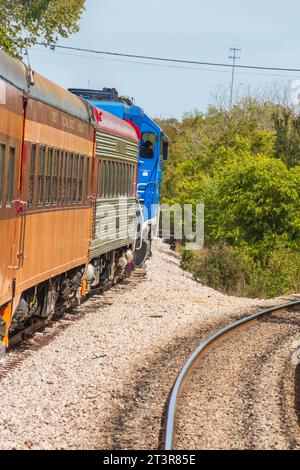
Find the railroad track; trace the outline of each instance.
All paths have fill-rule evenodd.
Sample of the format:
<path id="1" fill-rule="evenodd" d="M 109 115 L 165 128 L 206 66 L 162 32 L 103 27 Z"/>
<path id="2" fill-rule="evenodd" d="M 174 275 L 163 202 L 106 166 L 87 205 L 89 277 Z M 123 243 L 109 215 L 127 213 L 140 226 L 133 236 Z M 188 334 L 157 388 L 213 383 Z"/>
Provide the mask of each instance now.
<path id="1" fill-rule="evenodd" d="M 221 329 L 201 343 L 190 356 L 179 374 L 170 394 L 167 406 L 165 427 L 164 450 L 173 450 L 178 424 L 178 410 L 181 399 L 186 387 L 188 379 L 199 365 L 201 360 L 205 354 L 219 342 L 229 335 L 233 335 L 242 328 L 248 326 L 265 318 L 271 319 L 273 313 L 280 313 L 285 315 L 289 315 L 300 311 L 300 299 L 292 302 L 277 306 L 265 309 L 256 313 L 252 314 L 232 323 Z M 295 321 L 300 326 L 299 317 Z M 276 320 L 283 322 L 285 320 L 281 318 Z M 205 423 L 201 423 L 201 426 L 205 426 Z"/>
<path id="2" fill-rule="evenodd" d="M 143 281 L 146 275 L 146 266 L 137 268 L 129 277 L 126 277 L 110 287 L 101 290 L 96 289 L 83 300 L 80 306 L 58 315 L 50 320 L 37 320 L 31 325 L 11 337 L 8 352 L 18 353 L 14 355 L 7 354 L 4 365 L 0 363 L 0 379 L 7 375 L 8 372 L 20 364 L 30 352 L 39 350 L 42 347 L 49 343 L 59 334 L 75 322 L 83 318 L 87 312 L 96 308 L 104 307 L 113 303 L 118 294 L 128 290 L 134 289 L 136 285 Z M 44 332 L 39 335 L 40 331 Z M 49 328 L 49 332 L 46 328 Z"/>

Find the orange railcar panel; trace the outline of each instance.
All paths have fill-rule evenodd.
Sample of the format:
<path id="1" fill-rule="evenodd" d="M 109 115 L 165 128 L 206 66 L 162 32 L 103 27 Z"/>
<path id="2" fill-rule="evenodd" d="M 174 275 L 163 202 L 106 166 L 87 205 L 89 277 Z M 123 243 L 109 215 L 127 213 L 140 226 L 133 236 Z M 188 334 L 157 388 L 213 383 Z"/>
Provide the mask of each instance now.
<path id="1" fill-rule="evenodd" d="M 12 295 L 12 284 L 13 272 L 12 267 L 14 263 L 14 240 L 16 225 L 16 220 L 12 218 L 10 219 L 0 219 L 0 306 L 10 300 Z"/>
<path id="2" fill-rule="evenodd" d="M 69 151 L 91 156 L 93 155 L 93 140 L 84 138 L 56 128 L 43 124 L 28 120 L 27 119 L 25 130 L 25 141 L 27 141 L 45 145 L 64 149 Z"/>
<path id="3" fill-rule="evenodd" d="M 90 230 L 91 208 L 85 208 L 83 209 L 57 210 L 57 211 L 36 212 L 27 215 L 24 251 L 25 256 L 23 268 L 17 272 L 16 294 L 21 292 L 56 275 L 60 274 L 73 268 L 85 264 L 88 260 L 88 253 Z"/>
<path id="4" fill-rule="evenodd" d="M 1 92 L 0 103 L 0 132 L 1 160 L 0 211 L 0 307 L 11 299 L 13 295 L 13 281 L 15 270 L 19 230 L 19 222 L 15 202 L 19 195 L 18 188 L 18 169 L 20 165 L 22 142 L 22 136 L 24 119 L 23 92 L 5 81 L 0 76 L 0 88 Z"/>

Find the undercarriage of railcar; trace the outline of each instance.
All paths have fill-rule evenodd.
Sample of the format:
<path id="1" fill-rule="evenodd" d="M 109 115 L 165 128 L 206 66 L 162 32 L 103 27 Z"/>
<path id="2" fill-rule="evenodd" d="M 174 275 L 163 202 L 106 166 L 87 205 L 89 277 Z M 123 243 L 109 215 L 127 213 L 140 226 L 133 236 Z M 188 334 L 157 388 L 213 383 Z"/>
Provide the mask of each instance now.
<path id="1" fill-rule="evenodd" d="M 102 255 L 90 261 L 88 265 L 84 265 L 52 278 L 39 284 L 23 292 L 16 308 L 9 326 L 8 335 L 9 346 L 16 344 L 51 320 L 58 317 L 62 316 L 64 312 L 76 307 L 86 298 L 96 292 L 100 292 L 108 289 L 129 275 L 133 269 L 133 253 L 131 245 Z M 8 325 L 1 319 L 0 332 L 0 340 L 3 340 Z"/>

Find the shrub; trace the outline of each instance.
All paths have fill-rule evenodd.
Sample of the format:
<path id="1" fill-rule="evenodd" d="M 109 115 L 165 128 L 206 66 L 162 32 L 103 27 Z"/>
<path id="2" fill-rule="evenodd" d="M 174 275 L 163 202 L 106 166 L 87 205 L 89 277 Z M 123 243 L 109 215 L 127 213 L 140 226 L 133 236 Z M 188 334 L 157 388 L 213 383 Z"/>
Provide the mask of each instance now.
<path id="1" fill-rule="evenodd" d="M 283 250 L 277 250 L 272 252 L 265 267 L 259 261 L 255 262 L 250 256 L 239 249 L 224 245 L 214 245 L 210 248 L 197 252 L 184 251 L 182 258 L 182 267 L 193 273 L 196 280 L 217 290 L 230 295 L 237 295 L 243 297 L 272 298 L 276 296 L 300 292 L 300 253 Z"/>
<path id="2" fill-rule="evenodd" d="M 210 286 L 224 293 L 245 296 L 248 285 L 254 269 L 254 263 L 251 258 L 237 249 L 229 246 L 221 245 L 213 245 L 210 249 L 206 249 L 196 253 L 188 252 L 184 252 L 182 266 L 191 271 L 196 279 L 203 284 Z"/>
<path id="3" fill-rule="evenodd" d="M 226 164 L 216 174 L 214 178 L 214 190 L 205 196 L 206 222 L 208 231 L 215 242 L 225 242 L 230 245 L 251 248 L 253 253 L 259 247 L 258 258 L 263 257 L 265 253 L 261 252 L 266 240 L 272 240 L 272 245 L 278 236 L 282 241 L 285 237 L 287 247 L 291 248 L 300 243 L 300 226 L 299 179 L 296 171 L 288 169 L 282 161 L 268 157 L 245 154 L 243 158 L 239 157 Z"/>

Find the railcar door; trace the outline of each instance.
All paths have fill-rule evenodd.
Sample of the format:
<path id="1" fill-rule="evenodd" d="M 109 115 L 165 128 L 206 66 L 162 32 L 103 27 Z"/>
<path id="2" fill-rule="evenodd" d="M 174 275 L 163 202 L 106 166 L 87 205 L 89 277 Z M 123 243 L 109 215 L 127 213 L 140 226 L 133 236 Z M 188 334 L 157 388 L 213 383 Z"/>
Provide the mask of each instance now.
<path id="1" fill-rule="evenodd" d="M 7 338 L 8 328 L 11 318 L 12 304 L 12 300 L 15 294 L 15 274 L 20 259 L 21 227 L 19 209 L 17 201 L 19 196 L 19 176 L 20 162 L 22 150 L 22 142 L 24 118 L 23 92 L 8 83 L 0 78 L 0 344 L 4 336 L 4 343 L 7 343 Z"/>

